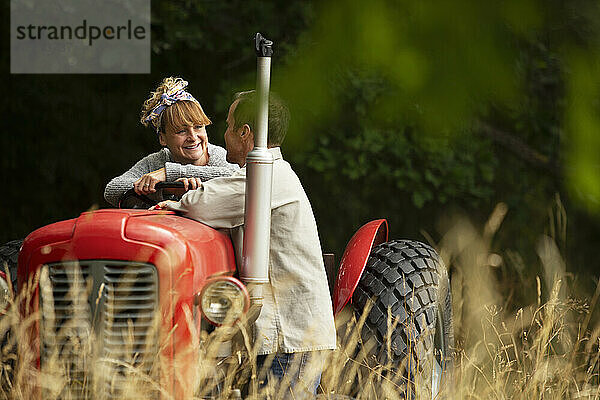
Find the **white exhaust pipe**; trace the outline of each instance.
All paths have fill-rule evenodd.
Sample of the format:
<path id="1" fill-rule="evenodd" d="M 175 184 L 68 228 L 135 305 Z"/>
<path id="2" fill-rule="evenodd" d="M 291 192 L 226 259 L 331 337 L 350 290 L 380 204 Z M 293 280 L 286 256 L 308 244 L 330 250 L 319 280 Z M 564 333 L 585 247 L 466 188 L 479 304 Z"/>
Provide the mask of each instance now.
<path id="1" fill-rule="evenodd" d="M 248 153 L 246 160 L 246 184 L 245 215 L 242 264 L 240 271 L 240 277 L 248 286 L 252 302 L 262 304 L 262 293 L 261 284 L 269 282 L 268 270 L 270 242 L 272 178 L 273 158 L 271 153 L 267 149 L 269 89 L 270 83 L 270 72 L 272 49 L 272 43 L 257 32 L 255 40 L 255 47 L 257 55 L 257 81 L 256 88 L 258 100 L 258 112 L 254 134 L 255 146 L 253 150 Z"/>

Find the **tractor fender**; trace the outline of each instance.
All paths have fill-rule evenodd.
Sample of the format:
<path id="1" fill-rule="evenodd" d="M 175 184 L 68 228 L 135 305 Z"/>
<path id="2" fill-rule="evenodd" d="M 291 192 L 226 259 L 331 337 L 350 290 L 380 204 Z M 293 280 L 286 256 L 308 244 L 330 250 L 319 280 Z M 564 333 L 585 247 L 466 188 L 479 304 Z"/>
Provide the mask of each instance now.
<path id="1" fill-rule="evenodd" d="M 333 303 L 334 315 L 338 314 L 350 300 L 357 286 L 370 254 L 372 247 L 388 241 L 388 225 L 386 219 L 379 219 L 367 223 L 360 228 L 352 237 L 348 243 L 344 252 L 339 269 L 334 289 Z"/>

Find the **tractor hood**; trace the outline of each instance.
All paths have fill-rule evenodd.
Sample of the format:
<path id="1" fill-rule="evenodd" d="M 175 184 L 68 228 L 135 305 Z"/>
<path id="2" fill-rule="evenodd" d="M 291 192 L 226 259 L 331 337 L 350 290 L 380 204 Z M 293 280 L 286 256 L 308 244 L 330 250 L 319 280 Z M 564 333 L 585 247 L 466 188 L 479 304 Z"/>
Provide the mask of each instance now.
<path id="1" fill-rule="evenodd" d="M 52 262 L 82 260 L 122 260 L 155 264 L 158 268 L 171 270 L 174 276 L 179 276 L 184 270 L 194 266 L 195 281 L 201 281 L 210 275 L 235 271 L 235 257 L 229 236 L 198 222 L 177 215 L 168 211 L 148 211 L 107 209 L 82 213 L 78 218 L 59 222 L 45 226 L 31 233 L 25 240 L 19 258 L 19 273 L 23 267 L 27 268 L 27 275 L 37 269 L 40 265 Z"/>

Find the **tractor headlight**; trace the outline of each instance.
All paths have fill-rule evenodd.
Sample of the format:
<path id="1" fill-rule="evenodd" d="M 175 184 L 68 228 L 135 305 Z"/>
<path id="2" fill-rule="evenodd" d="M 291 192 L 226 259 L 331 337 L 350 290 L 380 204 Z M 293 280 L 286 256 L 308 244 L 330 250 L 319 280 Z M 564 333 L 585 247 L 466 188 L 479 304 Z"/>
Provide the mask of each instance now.
<path id="1" fill-rule="evenodd" d="M 0 312 L 5 310 L 8 306 L 10 298 L 10 293 L 9 286 L 7 282 L 3 276 L 0 276 Z"/>
<path id="2" fill-rule="evenodd" d="M 249 297 L 246 288 L 241 282 L 234 278 L 230 277 L 221 277 L 208 281 L 202 290 L 200 297 L 200 304 L 203 315 L 210 322 L 216 325 L 231 324 L 237 321 L 247 311 L 249 304 Z"/>

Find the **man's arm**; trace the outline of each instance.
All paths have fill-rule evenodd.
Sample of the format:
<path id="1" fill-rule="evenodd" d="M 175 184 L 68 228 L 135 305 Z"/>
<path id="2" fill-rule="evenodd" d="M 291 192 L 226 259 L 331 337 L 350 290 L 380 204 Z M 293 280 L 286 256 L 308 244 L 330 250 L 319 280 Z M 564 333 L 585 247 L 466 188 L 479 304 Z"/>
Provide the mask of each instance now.
<path id="1" fill-rule="evenodd" d="M 197 220 L 217 229 L 222 228 L 232 228 L 243 225 L 244 221 L 245 193 L 245 176 L 241 171 L 232 176 L 213 179 L 203 183 L 201 188 L 186 193 L 179 202 L 164 202 L 159 204 L 163 207 L 170 210 L 177 211 L 190 218 Z"/>

